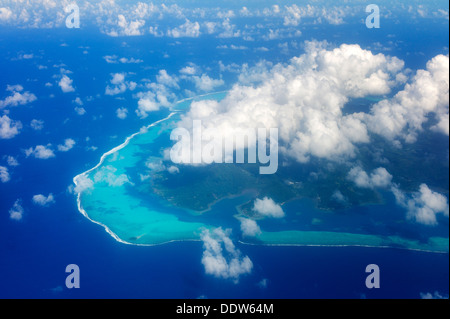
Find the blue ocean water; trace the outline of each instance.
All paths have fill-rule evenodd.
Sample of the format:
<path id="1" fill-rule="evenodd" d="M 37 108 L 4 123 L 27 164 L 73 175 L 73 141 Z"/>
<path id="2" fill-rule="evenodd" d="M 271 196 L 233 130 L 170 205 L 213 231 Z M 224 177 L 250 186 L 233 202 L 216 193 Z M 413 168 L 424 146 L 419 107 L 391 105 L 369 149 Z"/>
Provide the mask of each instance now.
<path id="1" fill-rule="evenodd" d="M 187 50 L 191 61 L 201 60 L 205 55 L 238 63 L 265 58 L 272 61 L 287 59 L 276 53 L 262 53 L 258 56 L 236 52 L 226 56 L 201 43 L 185 41 L 186 51 L 177 51 L 160 39 L 122 38 L 116 39 L 89 33 L 70 34 L 65 30 L 57 31 L 51 35 L 41 30 L 13 31 L 2 28 L 0 33 L 2 52 L 0 87 L 3 91 L 7 84 L 21 83 L 25 89 L 40 95 L 38 101 L 24 108 L 13 108 L 10 117 L 19 119 L 25 124 L 22 133 L 12 140 L 2 140 L 0 157 L 7 155 L 16 156 L 21 165 L 12 170 L 12 182 L 0 185 L 0 298 L 299 298 L 419 298 L 421 293 L 437 292 L 448 296 L 448 255 L 393 249 L 347 247 L 343 248 L 319 247 L 274 247 L 238 245 L 242 253 L 251 257 L 254 267 L 251 275 L 241 277 L 238 284 L 206 275 L 200 259 L 203 251 L 201 242 L 185 242 L 152 247 L 137 247 L 118 243 L 99 226 L 90 222 L 78 212 L 74 195 L 67 191 L 74 176 L 95 165 L 102 154 L 120 143 L 145 123 L 132 116 L 126 121 L 117 120 L 114 112 L 116 108 L 129 105 L 130 95 L 124 101 L 106 97 L 96 98 L 97 93 L 102 92 L 112 73 L 121 71 L 120 66 L 105 65 L 97 69 L 99 57 L 113 53 L 132 56 L 150 61 L 148 75 L 154 75 L 162 68 L 174 71 L 184 66 Z M 437 34 L 431 21 L 415 33 L 405 26 L 399 25 L 397 36 L 402 39 L 397 51 L 387 52 L 404 59 L 408 67 L 415 69 L 424 67 L 428 58 L 442 52 L 442 37 L 448 38 L 448 31 Z M 79 117 L 74 113 L 72 100 L 78 95 L 67 95 L 44 86 L 59 69 L 50 67 L 63 62 L 70 68 L 79 96 L 94 96 L 93 102 L 85 102 L 86 115 Z M 78 146 L 70 153 L 59 153 L 56 158 L 44 161 L 24 157 L 23 149 L 40 144 L 60 144 L 67 137 L 75 138 Z M 385 39 L 384 29 L 370 39 L 349 26 L 339 26 L 334 29 L 337 43 L 354 42 L 369 46 L 379 40 Z M 365 286 L 365 267 L 373 262 L 381 267 L 381 290 L 368 290 Z M 65 286 L 65 266 L 74 263 L 79 265 L 81 273 L 81 289 L 68 290 Z M 32 196 L 38 194 L 55 194 L 56 203 L 49 208 L 36 207 L 31 201 Z M 9 219 L 8 211 L 17 199 L 21 199 L 25 211 L 22 221 L 16 222 Z M 19 52 L 32 52 L 41 52 L 41 61 L 8 61 Z M 43 119 L 48 129 L 37 133 L 27 125 L 34 118 Z M 308 31 L 307 38 L 329 37 L 329 32 L 320 29 Z M 152 114 L 145 122 L 150 123 L 166 115 L 164 111 Z M 178 64 L 168 65 L 162 54 L 166 50 Z M 37 63 L 49 65 L 48 70 L 37 70 Z M 223 209 L 234 207 L 233 201 L 223 203 Z M 89 46 L 90 55 L 85 55 L 80 47 Z M 97 151 L 86 151 L 89 146 L 98 146 Z M 410 55 L 406 52 L 421 52 L 424 54 Z M 60 47 L 61 43 L 68 43 L 69 47 Z M 232 83 L 233 76 L 229 75 L 228 83 Z M 137 67 L 132 71 L 143 72 Z M 121 46 L 125 40 L 129 46 Z"/>

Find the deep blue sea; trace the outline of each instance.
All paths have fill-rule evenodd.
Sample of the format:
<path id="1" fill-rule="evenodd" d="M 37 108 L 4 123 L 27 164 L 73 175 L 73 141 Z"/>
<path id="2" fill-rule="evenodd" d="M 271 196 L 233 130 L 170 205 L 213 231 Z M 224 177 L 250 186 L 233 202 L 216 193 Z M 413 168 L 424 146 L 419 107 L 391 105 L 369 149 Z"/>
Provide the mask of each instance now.
<path id="1" fill-rule="evenodd" d="M 241 277 L 238 284 L 206 275 L 201 260 L 202 242 L 183 242 L 151 247 L 140 247 L 122 244 L 116 241 L 99 226 L 89 221 L 78 212 L 75 195 L 69 192 L 73 177 L 96 165 L 103 153 L 122 143 L 125 138 L 142 126 L 164 117 L 166 111 L 152 113 L 144 122 L 133 115 L 123 122 L 116 117 L 115 109 L 125 106 L 132 112 L 137 106 L 131 92 L 124 93 L 123 100 L 104 96 L 105 85 L 113 73 L 122 71 L 121 65 L 106 64 L 101 57 L 107 55 L 130 56 L 144 60 L 146 68 L 141 65 L 127 65 L 130 80 L 146 77 L 153 78 L 161 68 L 173 73 L 185 66 L 187 61 L 198 62 L 206 58 L 239 64 L 256 62 L 262 58 L 275 62 L 285 62 L 289 57 L 272 52 L 262 53 L 233 52 L 226 55 L 215 50 L 216 46 L 195 40 L 182 40 L 185 50 L 179 50 L 169 42 L 153 37 L 112 38 L 95 32 L 60 30 L 20 30 L 1 27 L 0 32 L 0 95 L 5 94 L 6 85 L 21 84 L 25 90 L 37 94 L 38 100 L 27 106 L 12 108 L 9 116 L 25 124 L 21 133 L 13 139 L 0 141 L 0 165 L 5 165 L 4 156 L 15 156 L 21 165 L 11 169 L 11 181 L 0 185 L 0 298 L 306 298 L 420 298 L 422 293 L 449 294 L 449 255 L 394 249 L 350 247 L 268 247 L 237 244 L 242 253 L 250 257 L 254 266 L 252 274 Z M 401 57 L 410 69 L 424 68 L 429 58 L 440 53 L 448 54 L 448 31 L 430 22 L 414 29 L 409 26 L 398 25 L 396 50 L 382 53 Z M 320 27 L 303 30 L 301 41 L 312 39 L 326 39 L 333 43 L 359 43 L 363 48 L 387 39 L 387 28 L 383 28 L 370 39 L 353 26 L 344 25 L 335 27 L 333 35 Z M 67 138 L 74 138 L 77 143 L 74 149 L 48 160 L 26 158 L 23 150 L 36 145 L 60 144 Z M 61 63 L 72 72 L 76 93 L 63 94 L 52 77 L 57 74 Z M 381 289 L 370 290 L 365 287 L 365 266 L 376 263 L 381 268 Z M 65 266 L 76 263 L 80 268 L 81 288 L 69 290 L 65 286 Z M 56 203 L 49 208 L 34 206 L 31 200 L 34 195 L 54 193 Z M 10 220 L 8 211 L 19 198 L 24 209 L 23 219 L 19 222 Z M 80 117 L 75 113 L 73 100 L 77 97 L 93 96 L 92 101 L 84 101 L 86 114 Z M 43 119 L 45 129 L 36 132 L 28 126 L 32 119 Z M 31 52 L 38 58 L 30 60 L 10 60 L 19 54 Z M 230 74 L 225 79 L 227 90 L 235 80 L 235 75 Z M 218 43 L 226 43 L 227 39 L 209 39 Z M 44 86 L 48 81 L 54 84 L 51 89 Z M 40 64 L 49 67 L 43 70 L 36 68 Z M 163 52 L 171 57 L 168 64 Z M 93 145 L 97 150 L 88 150 Z"/>

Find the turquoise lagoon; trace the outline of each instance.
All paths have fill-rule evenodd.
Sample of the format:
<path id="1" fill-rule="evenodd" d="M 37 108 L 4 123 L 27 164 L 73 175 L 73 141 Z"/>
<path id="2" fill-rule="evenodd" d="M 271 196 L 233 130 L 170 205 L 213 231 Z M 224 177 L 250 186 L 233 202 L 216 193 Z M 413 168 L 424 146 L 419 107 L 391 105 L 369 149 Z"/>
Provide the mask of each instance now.
<path id="1" fill-rule="evenodd" d="M 171 147 L 170 133 L 181 116 L 194 100 L 203 99 L 221 99 L 225 97 L 225 91 L 181 101 L 173 107 L 167 117 L 140 129 L 140 131 L 128 137 L 124 143 L 104 154 L 97 166 L 73 178 L 76 186 L 87 179 L 92 185 L 78 193 L 78 207 L 81 213 L 91 221 L 100 225 L 116 240 L 125 244 L 149 246 L 163 244 L 176 241 L 199 241 L 203 230 L 219 227 L 232 228 L 234 236 L 239 236 L 239 218 L 247 216 L 244 207 L 250 205 L 258 194 L 257 185 L 248 190 L 230 190 L 221 198 L 209 203 L 208 208 L 197 211 L 188 205 L 175 205 L 168 194 L 158 190 L 156 177 L 161 178 L 161 172 L 171 164 L 163 159 L 163 151 Z M 431 233 L 423 238 L 408 235 L 404 236 L 402 232 L 370 227 L 361 227 L 361 223 L 372 223 L 371 219 L 366 222 L 359 212 L 355 213 L 359 208 L 353 208 L 353 214 L 343 209 L 337 211 L 323 210 L 316 207 L 307 199 L 294 197 L 283 206 L 287 217 L 281 221 L 258 220 L 262 233 L 252 238 L 240 236 L 239 241 L 244 244 L 259 245 L 303 246 L 348 246 L 381 247 L 448 253 L 449 249 L 448 233 L 442 232 L 437 235 Z M 400 215 L 399 220 L 405 219 L 402 211 L 391 201 L 370 205 L 371 212 L 388 211 L 387 218 L 394 214 Z M 182 182 L 189 188 L 189 179 Z M 378 220 L 374 224 L 383 224 Z"/>

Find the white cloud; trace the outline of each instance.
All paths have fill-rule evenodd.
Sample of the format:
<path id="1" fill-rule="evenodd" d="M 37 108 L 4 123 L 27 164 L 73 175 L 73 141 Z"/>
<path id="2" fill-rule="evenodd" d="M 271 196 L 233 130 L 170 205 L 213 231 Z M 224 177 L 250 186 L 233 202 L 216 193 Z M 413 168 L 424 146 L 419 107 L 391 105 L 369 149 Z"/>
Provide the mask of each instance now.
<path id="1" fill-rule="evenodd" d="M 13 13 L 10 8 L 6 7 L 2 7 L 1 9 L 0 7 L 0 21 L 6 21 L 10 20 L 13 16 Z"/>
<path id="2" fill-rule="evenodd" d="M 10 181 L 10 175 L 8 171 L 8 168 L 3 166 L 0 166 L 0 180 L 2 183 L 6 183 Z"/>
<path id="3" fill-rule="evenodd" d="M 109 82 L 113 85 L 112 87 L 108 85 L 105 90 L 105 94 L 108 95 L 117 95 L 123 93 L 128 89 L 132 91 L 136 88 L 137 85 L 138 84 L 132 81 L 125 81 L 125 78 L 126 74 L 124 73 L 113 73 L 115 74 L 111 74 L 112 78 Z"/>
<path id="4" fill-rule="evenodd" d="M 259 282 L 257 283 L 258 287 L 263 288 L 267 288 L 268 283 L 268 279 L 264 278 Z"/>
<path id="5" fill-rule="evenodd" d="M 219 49 L 223 49 L 240 50 L 248 50 L 248 47 L 244 46 L 238 46 L 231 44 L 233 45 L 227 46 L 229 45 L 220 45 L 215 48 Z"/>
<path id="6" fill-rule="evenodd" d="M 54 197 L 51 193 L 47 196 L 41 195 L 41 194 L 33 196 L 32 200 L 34 204 L 42 206 L 48 206 L 51 204 L 55 203 Z"/>
<path id="7" fill-rule="evenodd" d="M 253 210 L 260 215 L 264 216 L 265 217 L 278 218 L 282 218 L 286 215 L 285 214 L 281 206 L 275 203 L 271 198 L 265 197 L 262 199 L 256 199 L 254 203 Z"/>
<path id="8" fill-rule="evenodd" d="M 26 59 L 24 60 L 32 59 L 34 56 L 34 54 L 23 54 L 19 56 L 19 59 Z"/>
<path id="9" fill-rule="evenodd" d="M 170 166 L 167 170 L 170 174 L 178 174 L 180 171 L 178 167 L 174 166 Z"/>
<path id="10" fill-rule="evenodd" d="M 287 12 L 284 18 L 284 25 L 287 26 L 298 26 L 302 17 L 303 13 L 298 6 L 294 4 L 294 5 L 285 7 Z"/>
<path id="11" fill-rule="evenodd" d="M 24 210 L 22 206 L 22 202 L 19 198 L 14 204 L 13 206 L 9 211 L 10 218 L 13 220 L 19 221 L 22 220 L 23 216 Z"/>
<path id="12" fill-rule="evenodd" d="M 110 36 L 116 37 L 119 36 L 139 36 L 143 34 L 141 30 L 141 29 L 145 24 L 145 20 L 139 19 L 128 22 L 126 18 L 123 14 L 119 14 L 117 17 L 117 26 L 119 29 L 115 29 L 108 32 L 106 33 Z"/>
<path id="13" fill-rule="evenodd" d="M 179 71 L 181 74 L 188 75 L 195 75 L 197 72 L 197 66 L 195 64 L 191 64 L 183 68 Z"/>
<path id="14" fill-rule="evenodd" d="M 114 73 L 116 74 L 112 74 L 112 79 L 110 80 L 111 84 L 118 85 L 123 83 L 125 78 L 125 74 L 123 73 Z"/>
<path id="15" fill-rule="evenodd" d="M 136 64 L 143 63 L 143 60 L 139 59 L 131 58 L 127 58 L 123 57 L 119 59 L 119 63 L 120 62 L 124 64 Z"/>
<path id="16" fill-rule="evenodd" d="M 250 10 L 246 7 L 244 5 L 244 8 L 243 6 L 239 12 L 241 16 L 247 17 L 251 16 L 251 14 Z"/>
<path id="17" fill-rule="evenodd" d="M 449 207 L 447 198 L 440 194 L 429 189 L 429 188 L 426 184 L 422 184 L 418 192 L 408 195 L 404 193 L 396 186 L 391 187 L 396 199 L 397 203 L 401 206 L 407 209 L 407 218 L 421 224 L 432 226 L 437 225 L 437 214 L 443 214 L 444 216 L 449 217 Z"/>
<path id="18" fill-rule="evenodd" d="M 94 176 L 94 182 L 97 183 L 106 183 L 111 187 L 120 187 L 127 183 L 128 183 L 132 184 L 129 179 L 127 175 L 125 174 L 116 175 L 117 170 L 115 167 L 111 166 L 105 166 L 107 167 L 102 167 Z"/>
<path id="19" fill-rule="evenodd" d="M 82 106 L 84 104 L 82 100 L 81 101 L 80 97 L 77 97 L 76 99 L 72 101 L 74 103 L 80 106 Z"/>
<path id="20" fill-rule="evenodd" d="M 230 38 L 239 37 L 241 36 L 241 32 L 240 30 L 236 30 L 236 25 L 230 23 L 230 19 L 229 18 L 225 18 L 219 26 L 222 30 L 221 29 L 222 32 L 218 34 L 218 37 L 221 38 Z"/>
<path id="21" fill-rule="evenodd" d="M 351 169 L 347 177 L 347 178 L 355 183 L 358 187 L 365 188 L 385 188 L 391 185 L 392 180 L 393 176 L 384 168 L 378 168 L 373 171 L 370 176 L 360 167 L 358 166 Z"/>
<path id="22" fill-rule="evenodd" d="M 206 28 L 206 33 L 208 34 L 212 34 L 216 31 L 217 23 L 209 21 L 203 23 L 204 28 Z"/>
<path id="23" fill-rule="evenodd" d="M 27 91 L 22 93 L 23 89 L 24 88 L 20 85 L 7 85 L 7 91 L 11 92 L 11 95 L 6 97 L 4 100 L 0 100 L 0 109 L 3 108 L 13 106 L 24 105 L 32 102 L 36 100 L 37 98 L 35 95 Z"/>
<path id="24" fill-rule="evenodd" d="M 213 91 L 215 89 L 220 86 L 224 85 L 224 81 L 221 79 L 214 79 L 205 74 L 204 73 L 201 77 L 199 76 L 195 76 L 191 77 L 191 78 L 195 85 L 197 89 L 202 91 L 209 92 Z"/>
<path id="25" fill-rule="evenodd" d="M 103 57 L 107 63 L 111 64 L 115 64 L 118 63 L 117 58 L 118 60 L 118 56 L 116 55 L 111 55 L 113 56 L 108 55 Z"/>
<path id="26" fill-rule="evenodd" d="M 190 21 L 186 19 L 185 23 L 176 28 L 167 31 L 168 36 L 175 38 L 188 37 L 199 37 L 201 33 L 200 32 L 200 24 L 197 22 L 190 22 Z"/>
<path id="27" fill-rule="evenodd" d="M 348 202 L 348 199 L 343 195 L 341 191 L 337 190 L 332 194 L 331 198 L 338 202 L 338 203 L 345 204 Z"/>
<path id="28" fill-rule="evenodd" d="M 251 237 L 257 236 L 257 235 L 261 234 L 261 230 L 259 226 L 256 221 L 253 220 L 248 218 L 241 218 L 239 219 L 241 223 L 240 228 L 244 236 Z"/>
<path id="29" fill-rule="evenodd" d="M 20 121 L 14 121 L 10 119 L 7 115 L 3 115 L 0 119 L 0 139 L 10 139 L 14 137 L 19 133 L 22 128 L 22 125 Z"/>
<path id="30" fill-rule="evenodd" d="M 217 13 L 217 17 L 221 19 L 227 18 L 231 18 L 235 17 L 235 14 L 233 10 L 228 10 L 224 11 L 220 11 Z"/>
<path id="31" fill-rule="evenodd" d="M 74 92 L 75 90 L 73 86 L 72 87 L 73 80 L 68 77 L 68 76 L 64 74 L 58 84 L 63 92 L 65 93 Z"/>
<path id="32" fill-rule="evenodd" d="M 75 107 L 74 109 L 77 114 L 81 116 L 85 114 L 86 114 L 86 110 L 82 107 Z"/>
<path id="33" fill-rule="evenodd" d="M 38 159 L 47 159 L 55 157 L 55 155 L 52 149 L 50 149 L 51 145 L 51 144 L 46 145 L 48 146 L 38 145 L 33 149 L 32 147 L 24 151 L 27 157 L 32 156 Z"/>
<path id="34" fill-rule="evenodd" d="M 76 143 L 73 139 L 69 138 L 67 140 L 66 138 L 63 145 L 57 145 L 58 151 L 62 152 L 66 152 L 72 149 Z"/>
<path id="35" fill-rule="evenodd" d="M 85 175 L 79 175 L 76 181 L 76 187 L 74 188 L 74 192 L 78 194 L 83 192 L 88 191 L 94 188 L 94 182 L 89 178 Z"/>
<path id="36" fill-rule="evenodd" d="M 7 162 L 9 166 L 14 167 L 19 166 L 19 164 L 17 160 L 17 159 L 12 156 L 7 156 Z"/>
<path id="37" fill-rule="evenodd" d="M 437 291 L 433 293 L 420 293 L 421 300 L 422 299 L 449 299 L 449 298 L 448 294 L 447 296 L 440 295 L 442 294 Z"/>
<path id="38" fill-rule="evenodd" d="M 172 76 L 169 75 L 166 70 L 160 70 L 156 78 L 158 83 L 164 85 L 168 87 L 177 88 L 179 88 L 178 81 L 178 80 L 176 77 Z"/>
<path id="39" fill-rule="evenodd" d="M 205 129 L 213 129 L 226 138 L 240 128 L 279 128 L 280 150 L 299 162 L 308 162 L 311 156 L 333 160 L 354 157 L 358 144 L 366 143 L 370 141 L 363 115 L 358 113 L 344 115 L 343 108 L 350 99 L 373 95 L 387 94 L 397 83 L 397 75 L 401 72 L 404 63 L 398 59 L 379 54 L 375 55 L 369 51 L 361 49 L 358 45 L 344 45 L 328 51 L 325 43 L 307 42 L 305 48 L 307 53 L 292 59 L 288 65 L 279 64 L 271 67 L 266 63 L 258 64 L 256 70 L 243 69 L 242 73 L 253 75 L 245 80 L 256 79 L 257 83 L 236 84 L 222 101 L 194 101 L 189 111 L 178 126 L 189 128 L 193 120 L 202 120 Z M 208 89 L 202 83 L 207 82 L 194 77 L 199 88 Z"/>
<path id="40" fill-rule="evenodd" d="M 124 108 L 119 108 L 116 110 L 116 114 L 119 119 L 123 119 L 122 120 L 127 118 L 128 113 L 128 109 Z"/>
<path id="41" fill-rule="evenodd" d="M 31 125 L 32 129 L 37 130 L 42 130 L 44 127 L 44 121 L 35 119 L 33 119 L 30 124 L 30 127 Z"/>
<path id="42" fill-rule="evenodd" d="M 173 104 L 177 97 L 174 93 L 170 92 L 166 86 L 162 84 L 158 83 L 152 83 L 146 86 L 151 90 L 147 92 L 140 92 L 136 95 L 139 99 L 138 104 L 138 110 L 136 110 L 137 115 L 142 118 L 146 118 L 150 112 L 156 111 L 163 107 L 169 107 Z"/>
<path id="43" fill-rule="evenodd" d="M 351 14 L 351 8 L 347 6 L 345 7 L 322 7 L 311 5 L 307 5 L 303 7 L 299 7 L 295 4 L 291 6 L 285 6 L 284 26 L 298 26 L 303 18 L 313 18 L 315 23 L 322 23 L 324 20 L 330 24 L 335 25 L 339 25 L 344 23 L 344 19 L 347 15 Z"/>
<path id="44" fill-rule="evenodd" d="M 107 63 L 112 64 L 116 64 L 120 62 L 120 63 L 125 64 L 134 64 L 143 63 L 143 60 L 139 59 L 131 58 L 126 58 L 124 57 L 120 58 L 119 59 L 117 55 L 111 55 L 113 56 L 108 55 L 103 57 Z"/>
<path id="45" fill-rule="evenodd" d="M 392 99 L 388 99 L 381 101 L 373 106 L 369 115 L 366 116 L 368 128 L 373 132 L 391 140 L 401 137 L 407 142 L 415 142 L 417 137 L 418 132 L 423 130 L 422 125 L 429 120 L 429 115 L 433 115 L 437 119 L 438 123 L 433 129 L 449 135 L 449 56 L 439 55 L 428 61 L 426 70 L 418 70 L 411 83 L 407 84 L 404 89 L 395 95 Z"/>
<path id="46" fill-rule="evenodd" d="M 236 283 L 238 282 L 240 276 L 242 275 L 251 273 L 253 267 L 253 263 L 248 256 L 242 256 L 241 252 L 237 249 L 230 238 L 231 230 L 222 231 L 222 228 L 217 228 L 212 231 L 208 230 L 204 230 L 201 235 L 204 250 L 202 259 L 202 263 L 205 268 L 205 272 L 218 278 L 231 279 Z"/>
<path id="47" fill-rule="evenodd" d="M 138 102 L 138 110 L 136 110 L 137 115 L 142 118 L 146 118 L 150 112 L 156 111 L 160 109 L 160 104 L 156 101 L 155 100 L 155 96 L 152 92 L 148 92 L 145 97 L 142 97 Z"/>

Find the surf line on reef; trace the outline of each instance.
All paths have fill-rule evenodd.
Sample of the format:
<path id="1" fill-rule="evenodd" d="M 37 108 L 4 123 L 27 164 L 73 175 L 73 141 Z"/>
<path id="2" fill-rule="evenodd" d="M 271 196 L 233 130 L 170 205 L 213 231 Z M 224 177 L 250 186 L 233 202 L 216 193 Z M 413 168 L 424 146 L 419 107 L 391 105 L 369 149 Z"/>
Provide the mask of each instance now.
<path id="1" fill-rule="evenodd" d="M 238 243 L 243 245 L 254 246 L 279 247 L 308 247 L 343 248 L 373 248 L 410 251 L 426 253 L 443 254 L 449 254 L 449 251 L 433 250 L 424 249 L 405 247 L 400 247 L 385 245 L 378 246 L 374 245 L 354 244 L 310 244 L 282 243 L 278 244 L 274 243 L 252 243 L 239 240 Z"/>
<path id="2" fill-rule="evenodd" d="M 125 141 L 120 145 L 103 154 L 100 159 L 99 163 L 94 167 L 78 175 L 73 178 L 73 183 L 78 187 L 78 179 L 89 174 L 89 173 L 98 168 L 102 165 L 107 156 L 113 154 L 127 146 L 132 139 L 136 136 L 140 134 L 144 133 L 149 129 L 163 122 L 168 120 L 175 115 L 185 111 L 186 110 L 177 110 L 175 106 L 190 100 L 194 102 L 197 98 L 201 98 L 217 94 L 226 93 L 230 91 L 219 91 L 217 92 L 213 92 L 186 98 L 178 101 L 170 108 L 171 112 L 167 117 L 159 120 L 146 126 L 141 127 L 139 131 L 127 137 Z M 108 234 L 112 237 L 118 242 L 128 245 L 139 246 L 154 246 L 166 244 L 183 241 L 200 241 L 200 239 L 196 240 L 195 239 L 189 240 L 172 240 L 167 242 L 155 244 L 142 244 L 132 243 L 125 241 L 119 237 L 107 226 L 97 221 L 90 218 L 88 214 L 84 209 L 81 204 L 81 191 L 77 195 L 77 206 L 80 213 L 87 219 L 95 224 L 102 226 Z"/>
<path id="3" fill-rule="evenodd" d="M 87 176 L 91 172 L 95 170 L 100 167 L 108 156 L 117 152 L 127 146 L 132 139 L 136 136 L 143 133 L 147 130 L 161 123 L 170 119 L 174 115 L 179 112 L 171 112 L 167 117 L 157 121 L 153 123 L 143 127 L 137 132 L 127 137 L 125 141 L 120 145 L 103 154 L 98 164 L 94 167 L 78 175 L 73 178 L 73 183 L 78 187 L 78 181 L 80 177 Z M 107 226 L 95 220 L 91 219 L 87 213 L 84 209 L 81 204 L 81 191 L 77 195 L 77 204 L 79 212 L 85 217 L 92 222 L 103 227 L 109 235 L 110 235 L 117 241 L 121 243 L 129 245 L 142 246 L 152 246 L 154 245 L 142 244 L 130 243 L 125 241 L 120 238 Z"/>

